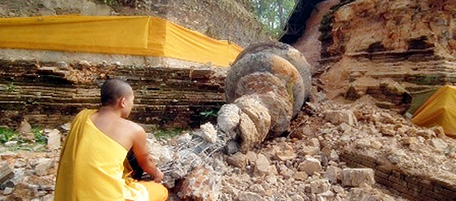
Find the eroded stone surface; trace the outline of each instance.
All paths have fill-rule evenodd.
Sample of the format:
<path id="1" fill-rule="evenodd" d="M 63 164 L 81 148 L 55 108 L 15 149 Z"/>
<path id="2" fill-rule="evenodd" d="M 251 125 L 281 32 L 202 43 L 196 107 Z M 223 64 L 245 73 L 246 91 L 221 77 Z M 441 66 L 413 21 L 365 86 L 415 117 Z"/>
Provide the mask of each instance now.
<path id="1" fill-rule="evenodd" d="M 371 185 L 375 184 L 374 172 L 372 169 L 368 168 L 347 168 L 342 170 L 342 184 L 346 186 L 358 187 L 362 185 L 363 184 Z"/>

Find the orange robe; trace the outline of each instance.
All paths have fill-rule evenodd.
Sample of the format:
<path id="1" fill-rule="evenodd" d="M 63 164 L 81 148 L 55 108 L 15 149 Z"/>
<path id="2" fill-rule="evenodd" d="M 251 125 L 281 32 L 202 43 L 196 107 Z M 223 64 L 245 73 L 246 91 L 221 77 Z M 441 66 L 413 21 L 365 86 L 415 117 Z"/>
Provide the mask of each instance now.
<path id="1" fill-rule="evenodd" d="M 166 200 L 168 195 L 168 191 L 163 185 L 152 182 L 138 182 L 125 176 L 124 171 L 124 161 L 128 151 L 124 147 L 114 140 L 100 131 L 93 123 L 89 117 L 97 111 L 95 110 L 83 110 L 77 115 L 72 124 L 71 129 L 62 148 L 57 176 L 54 201 L 123 201 L 127 200 L 144 201 L 157 201 Z"/>

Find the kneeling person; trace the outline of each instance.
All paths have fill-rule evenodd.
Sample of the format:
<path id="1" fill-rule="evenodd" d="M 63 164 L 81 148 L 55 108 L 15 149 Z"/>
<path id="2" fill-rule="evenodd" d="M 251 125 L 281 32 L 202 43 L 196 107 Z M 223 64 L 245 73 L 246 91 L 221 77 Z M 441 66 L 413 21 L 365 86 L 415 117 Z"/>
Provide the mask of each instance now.
<path id="1" fill-rule="evenodd" d="M 102 105 L 99 110 L 82 110 L 73 121 L 68 135 L 62 148 L 57 176 L 55 194 L 55 201 L 123 201 L 127 200 L 144 201 L 159 201 L 166 200 L 168 196 L 168 190 L 159 183 L 163 179 L 163 175 L 148 152 L 146 145 L 146 134 L 143 128 L 135 123 L 124 119 L 128 117 L 133 106 L 134 95 L 131 86 L 120 79 L 110 79 L 105 82 L 101 88 L 101 101 Z M 125 168 L 124 163 L 129 150 L 132 150 L 140 167 L 154 178 L 154 182 L 139 182 L 129 177 L 124 172 Z"/>

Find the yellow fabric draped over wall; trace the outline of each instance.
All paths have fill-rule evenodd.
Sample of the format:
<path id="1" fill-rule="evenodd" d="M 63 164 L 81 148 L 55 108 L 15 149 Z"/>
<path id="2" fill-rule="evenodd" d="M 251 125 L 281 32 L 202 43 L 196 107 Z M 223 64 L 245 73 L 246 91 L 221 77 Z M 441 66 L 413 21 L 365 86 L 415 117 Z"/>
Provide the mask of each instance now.
<path id="1" fill-rule="evenodd" d="M 417 125 L 427 127 L 442 126 L 444 130 L 446 135 L 452 136 L 456 136 L 456 105 L 456 86 L 448 86 L 448 85 L 440 88 L 431 96 L 427 99 L 425 103 L 415 112 L 411 121 Z"/>
<path id="2" fill-rule="evenodd" d="M 200 63 L 211 63 L 218 66 L 228 66 L 243 49 L 239 46 L 224 40 L 216 40 L 198 32 L 187 29 L 160 18 L 148 16 L 47 16 L 43 17 L 13 18 L 0 18 L 0 48 L 9 48 L 64 51 L 118 54 L 164 57 Z"/>

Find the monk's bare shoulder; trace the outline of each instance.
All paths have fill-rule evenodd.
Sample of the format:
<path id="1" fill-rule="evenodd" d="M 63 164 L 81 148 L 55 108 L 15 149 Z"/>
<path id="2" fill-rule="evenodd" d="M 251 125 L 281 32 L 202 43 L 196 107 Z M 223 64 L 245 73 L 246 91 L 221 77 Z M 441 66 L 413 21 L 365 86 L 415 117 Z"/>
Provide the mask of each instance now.
<path id="1" fill-rule="evenodd" d="M 124 126 L 125 127 L 132 131 L 132 134 L 145 133 L 145 132 L 144 128 L 139 125 L 136 123 L 132 121 L 124 119 L 122 119 L 122 123 Z"/>

